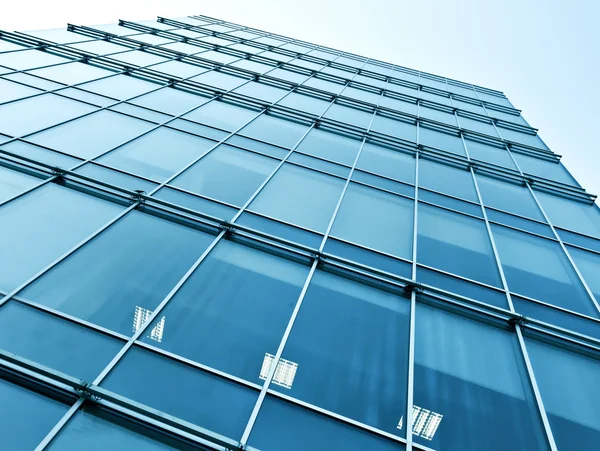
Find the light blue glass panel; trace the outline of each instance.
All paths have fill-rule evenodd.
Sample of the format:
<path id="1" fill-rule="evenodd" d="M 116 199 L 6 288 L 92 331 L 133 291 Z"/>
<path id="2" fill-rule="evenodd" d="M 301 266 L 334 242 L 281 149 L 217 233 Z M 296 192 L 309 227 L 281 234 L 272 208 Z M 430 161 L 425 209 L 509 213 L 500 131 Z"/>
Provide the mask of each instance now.
<path id="1" fill-rule="evenodd" d="M 343 180 L 329 176 L 307 169 L 291 165 L 284 165 L 261 191 L 257 197 L 251 204 L 249 209 L 272 217 L 320 232 L 325 232 L 344 185 Z"/>
<path id="2" fill-rule="evenodd" d="M 1 203 L 30 188 L 42 182 L 42 180 L 32 176 L 0 166 L 0 203 Z"/>
<path id="3" fill-rule="evenodd" d="M 16 83 L 0 78 L 0 103 L 2 103 L 37 94 L 41 93 L 42 91 L 20 84 Z"/>
<path id="4" fill-rule="evenodd" d="M 592 316 L 599 317 L 592 303 L 579 280 L 566 255 L 557 242 L 545 239 L 499 226 L 493 225 L 492 230 L 509 289 L 514 292 L 547 302 L 551 304 Z"/>
<path id="5" fill-rule="evenodd" d="M 462 129 L 464 129 L 479 132 L 494 137 L 498 137 L 496 130 L 492 124 L 488 122 L 473 119 L 462 116 L 459 116 L 460 125 Z"/>
<path id="6" fill-rule="evenodd" d="M 262 83 L 252 81 L 234 90 L 234 92 L 264 101 L 268 103 L 274 103 L 281 99 L 289 91 L 279 88 L 263 83 Z"/>
<path id="7" fill-rule="evenodd" d="M 339 94 L 344 88 L 344 84 L 339 83 L 335 83 L 319 78 L 313 77 L 306 81 L 303 85 L 334 94 Z"/>
<path id="8" fill-rule="evenodd" d="M 464 147 L 460 138 L 456 135 L 448 133 L 445 133 L 427 128 L 428 127 L 421 126 L 419 130 L 419 143 L 428 146 L 443 150 L 463 156 L 465 155 Z"/>
<path id="9" fill-rule="evenodd" d="M 289 365 L 297 364 L 295 376 L 282 381 L 275 378 L 270 388 L 283 393 L 393 434 L 403 436 L 404 430 L 397 427 L 406 410 L 406 384 L 408 365 L 408 339 L 409 305 L 408 301 L 392 294 L 323 272 L 317 272 L 312 280 L 282 355 Z M 287 363 L 279 363 L 285 368 Z"/>
<path id="10" fill-rule="evenodd" d="M 206 102 L 209 98 L 202 95 L 185 92 L 177 89 L 169 88 L 165 88 L 137 98 L 131 103 L 149 108 L 173 115 L 179 115 Z"/>
<path id="11" fill-rule="evenodd" d="M 441 110 L 433 108 L 429 108 L 424 106 L 419 106 L 419 116 L 429 119 L 447 124 L 454 126 L 458 126 L 455 115 L 451 112 L 445 110 Z"/>
<path id="12" fill-rule="evenodd" d="M 486 144 L 482 142 L 475 141 L 465 138 L 465 142 L 470 158 L 471 158 L 498 165 L 508 168 L 516 170 L 516 167 L 510 155 L 503 147 L 499 147 Z"/>
<path id="13" fill-rule="evenodd" d="M 192 78 L 191 81 L 197 82 L 203 84 L 221 89 L 227 91 L 232 90 L 248 81 L 248 79 L 243 78 L 224 73 L 219 71 L 211 70 Z"/>
<path id="14" fill-rule="evenodd" d="M 187 451 L 194 448 L 178 443 L 168 443 L 173 441 L 167 437 L 132 424 L 116 423 L 98 416 L 103 414 L 98 409 L 90 406 L 83 411 L 78 411 L 75 415 L 52 441 L 46 449 L 58 451 L 78 451 L 82 450 L 91 451 L 126 451 L 137 450 L 152 451 L 183 450 Z"/>
<path id="15" fill-rule="evenodd" d="M 164 187 L 159 190 L 153 197 L 160 199 L 179 206 L 216 217 L 222 219 L 231 220 L 238 210 L 237 208 L 230 207 L 211 200 L 176 190 L 168 187 Z"/>
<path id="16" fill-rule="evenodd" d="M 412 103 L 407 101 L 400 100 L 392 97 L 383 96 L 381 99 L 381 106 L 393 109 L 400 112 L 411 114 L 417 116 L 417 107 L 416 103 Z"/>
<path id="17" fill-rule="evenodd" d="M 0 380 L 0 403 L 5 408 L 0 409 L 0 432 L 4 449 L 13 451 L 28 451 L 34 449 L 44 438 L 67 411 L 69 407 L 57 401 L 4 380 Z"/>
<path id="18" fill-rule="evenodd" d="M 323 117 L 350 124 L 363 128 L 367 128 L 369 125 L 373 116 L 372 112 L 365 111 L 336 104 L 332 104 Z"/>
<path id="19" fill-rule="evenodd" d="M 365 90 L 352 87 L 346 87 L 341 94 L 343 96 L 351 97 L 351 98 L 370 103 L 374 105 L 378 105 L 381 96 L 380 94 Z"/>
<path id="20" fill-rule="evenodd" d="M 600 211 L 597 205 L 586 204 L 579 202 L 541 192 L 535 191 L 536 196 L 553 225 L 591 236 L 600 237 Z"/>
<path id="21" fill-rule="evenodd" d="M 267 395 L 262 406 L 249 440 L 249 445 L 264 451 L 280 451 L 283 443 L 286 451 L 304 451 L 308 450 L 323 451 L 337 449 L 342 449 L 346 451 L 362 451 L 366 450 L 381 451 L 401 451 L 405 449 L 402 444 L 368 432 L 359 428 L 307 409 Z"/>
<path id="22" fill-rule="evenodd" d="M 306 125 L 268 115 L 263 114 L 240 131 L 239 133 L 243 135 L 287 148 L 292 148 L 308 130 L 308 126 Z"/>
<path id="23" fill-rule="evenodd" d="M 515 152 L 511 153 L 522 171 L 529 174 L 574 186 L 579 186 L 563 165 L 558 162 L 555 163 L 548 160 L 532 157 Z"/>
<path id="24" fill-rule="evenodd" d="M 46 149 L 19 141 L 14 141 L 1 147 L 2 150 L 28 158 L 36 160 L 43 163 L 67 169 L 71 168 L 80 162 L 81 160 Z"/>
<path id="25" fill-rule="evenodd" d="M 109 54 L 126 52 L 131 50 L 131 48 L 123 46 L 100 39 L 92 40 L 93 41 L 86 40 L 86 42 L 80 43 L 75 43 L 68 46 L 69 47 L 100 55 L 109 55 Z M 77 39 L 78 41 L 81 39 Z"/>
<path id="26" fill-rule="evenodd" d="M 527 340 L 526 344 L 548 418 L 558 449 L 563 450 L 595 449 L 600 441 L 600 391 L 597 384 L 600 379 L 600 361 L 532 340 Z"/>
<path id="27" fill-rule="evenodd" d="M 297 148 L 297 150 L 310 155 L 327 159 L 344 165 L 352 166 L 361 144 L 360 140 L 333 133 L 318 129 L 312 129 L 302 141 Z"/>
<path id="28" fill-rule="evenodd" d="M 159 181 L 165 180 L 201 156 L 216 143 L 216 142 L 189 134 L 161 127 L 121 147 L 101 158 L 99 162 L 153 179 Z"/>
<path id="29" fill-rule="evenodd" d="M 362 169 L 394 179 L 413 184 L 415 179 L 415 157 L 390 148 L 370 143 L 365 143 L 362 150 L 357 164 L 357 168 Z"/>
<path id="30" fill-rule="evenodd" d="M 214 238 L 210 235 L 149 215 L 133 211 L 94 240 L 25 289 L 21 296 L 127 335 L 133 335 L 145 318 L 163 299 L 198 258 Z"/>
<path id="31" fill-rule="evenodd" d="M 332 228 L 331 235 L 381 251 L 401 257 L 410 259 L 412 254 L 413 211 L 414 207 L 413 201 L 393 194 L 356 184 L 350 184 L 346 192 Z"/>
<path id="32" fill-rule="evenodd" d="M 128 351 L 121 361 L 102 383 L 102 387 L 156 409 L 238 441 L 242 435 L 255 403 L 259 392 L 223 378 L 184 364 L 139 347 L 135 347 Z M 190 402 L 192 392 L 194 401 Z M 155 396 L 158 391 L 162 396 Z"/>
<path id="33" fill-rule="evenodd" d="M 470 171 L 452 166 L 433 162 L 433 161 L 422 158 L 419 161 L 419 185 L 421 187 L 458 197 L 475 202 L 478 201 L 477 195 Z"/>
<path id="34" fill-rule="evenodd" d="M 76 173 L 113 185 L 133 191 L 141 190 L 149 194 L 157 185 L 157 184 L 132 175 L 126 174 L 116 170 L 110 169 L 94 163 L 90 162 L 75 170 Z"/>
<path id="35" fill-rule="evenodd" d="M 47 185 L 0 208 L 0 255 L 10 256 L 10 265 L 4 265 L 4 269 L 0 273 L 0 289 L 11 291 L 106 223 L 122 211 L 122 207 L 76 191 L 59 187 L 55 185 Z"/>
<path id="36" fill-rule="evenodd" d="M 277 160 L 225 145 L 221 145 L 192 166 L 174 180 L 171 184 L 178 187 L 203 195 L 236 205 L 241 206 L 245 203 L 280 162 Z"/>
<path id="37" fill-rule="evenodd" d="M 185 118 L 229 131 L 233 131 L 245 124 L 257 115 L 257 111 L 252 110 L 235 106 L 231 104 L 219 101 L 213 101 L 184 116 Z"/>
<path id="38" fill-rule="evenodd" d="M 329 106 L 330 102 L 310 96 L 297 93 L 291 93 L 277 103 L 286 106 L 305 112 L 311 113 L 319 116 L 324 113 Z"/>
<path id="39" fill-rule="evenodd" d="M 513 130 L 499 127 L 499 131 L 503 138 L 507 140 L 522 144 L 547 150 L 549 149 L 537 134 L 532 134 L 520 132 Z"/>
<path id="40" fill-rule="evenodd" d="M 152 65 L 167 61 L 167 58 L 160 57 L 156 55 L 136 50 L 132 50 L 134 51 L 129 51 L 112 55 L 109 58 L 124 62 L 133 65 L 143 67 Z"/>
<path id="41" fill-rule="evenodd" d="M 568 246 L 568 251 L 591 291 L 593 292 L 597 302 L 600 302 L 600 254 L 590 252 L 580 249 L 574 247 Z"/>
<path id="42" fill-rule="evenodd" d="M 280 68 L 278 68 L 268 73 L 269 75 L 277 78 L 289 81 L 293 83 L 301 84 L 304 81 L 310 76 L 303 73 L 293 72 L 295 71 L 287 70 Z"/>
<path id="43" fill-rule="evenodd" d="M 11 301 L 0 309 L 0 348 L 12 353 L 80 379 L 91 381 L 96 377 L 120 350 L 125 343 L 119 340 L 75 323 L 19 303 L 15 301 Z"/>
<path id="44" fill-rule="evenodd" d="M 157 89 L 161 87 L 161 84 L 156 84 L 129 76 L 123 75 L 117 75 L 107 79 L 99 80 L 81 85 L 80 88 L 99 94 L 121 100 L 130 99 Z"/>
<path id="45" fill-rule="evenodd" d="M 160 316 L 164 318 L 164 330 L 160 342 L 147 336 L 143 338 L 145 342 L 217 369 L 260 384 L 260 373 L 266 353 L 275 354 L 308 272 L 308 267 L 248 247 L 222 240 L 166 306 Z M 158 318 L 153 327 L 163 320 Z"/>
<path id="46" fill-rule="evenodd" d="M 420 203 L 418 211 L 418 261 L 426 265 L 441 269 L 445 271 L 475 280 L 499 287 L 501 286 L 500 279 L 487 230 L 483 221 Z"/>
<path id="47" fill-rule="evenodd" d="M 371 130 L 413 142 L 416 142 L 417 128 L 414 124 L 378 115 L 376 115 L 371 126 Z"/>
<path id="48" fill-rule="evenodd" d="M 162 63 L 152 66 L 152 70 L 183 78 L 188 78 L 206 71 L 207 69 L 196 65 L 188 64 L 184 62 L 176 61 L 167 61 L 169 62 Z"/>
<path id="49" fill-rule="evenodd" d="M 83 103 L 50 94 L 46 94 L 0 106 L 0 133 L 6 134 L 17 137 L 25 135 L 77 117 L 95 110 L 95 107 L 90 106 Z"/>
<path id="50" fill-rule="evenodd" d="M 38 76 L 69 85 L 82 83 L 108 76 L 115 75 L 115 72 L 110 71 L 86 64 L 75 62 L 72 63 L 49 67 L 28 72 L 32 75 Z"/>
<path id="51" fill-rule="evenodd" d="M 151 129 L 153 124 L 120 114 L 107 111 L 99 111 L 99 112 L 34 135 L 28 139 L 32 142 L 82 158 L 93 158 Z"/>
<path id="52" fill-rule="evenodd" d="M 413 437 L 415 442 L 440 451 L 456 450 L 467 451 L 481 451 L 544 450 L 548 449 L 536 405 L 515 335 L 503 330 L 498 329 L 418 303 L 416 311 L 413 428 Z"/>
<path id="53" fill-rule="evenodd" d="M 484 204 L 488 206 L 541 221 L 545 222 L 544 218 L 529 190 L 524 186 L 503 182 L 493 178 L 477 175 L 476 177 L 481 196 Z"/>
<path id="54" fill-rule="evenodd" d="M 37 50 L 24 50 L 14 52 L 4 53 L 0 55 L 0 65 L 17 70 L 23 70 L 68 62 L 72 60 Z"/>
<path id="55" fill-rule="evenodd" d="M 262 74 L 268 71 L 273 69 L 273 66 L 256 62 L 257 61 L 244 60 L 240 60 L 231 64 L 231 66 L 245 69 Z"/>

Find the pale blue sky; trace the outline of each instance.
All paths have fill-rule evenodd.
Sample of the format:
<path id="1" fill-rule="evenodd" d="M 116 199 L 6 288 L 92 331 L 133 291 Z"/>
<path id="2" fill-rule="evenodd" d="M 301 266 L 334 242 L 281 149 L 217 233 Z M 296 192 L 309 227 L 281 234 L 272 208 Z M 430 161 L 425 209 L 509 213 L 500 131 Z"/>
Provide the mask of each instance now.
<path id="1" fill-rule="evenodd" d="M 0 18 L 0 29 L 19 30 L 61 27 L 68 22 L 87 25 L 114 22 L 120 18 L 132 20 L 152 19 L 159 15 L 170 17 L 194 14 L 203 14 L 370 57 L 503 91 L 533 127 L 540 128 L 540 135 L 554 152 L 563 155 L 564 164 L 589 192 L 600 194 L 600 147 L 595 136 L 599 121 L 600 87 L 598 72 L 600 68 L 600 1 L 516 0 L 493 1 L 483 0 L 426 0 L 414 1 L 368 0 L 305 0 L 301 2 L 266 0 L 142 0 L 90 2 L 71 0 L 33 2 L 10 2 Z"/>

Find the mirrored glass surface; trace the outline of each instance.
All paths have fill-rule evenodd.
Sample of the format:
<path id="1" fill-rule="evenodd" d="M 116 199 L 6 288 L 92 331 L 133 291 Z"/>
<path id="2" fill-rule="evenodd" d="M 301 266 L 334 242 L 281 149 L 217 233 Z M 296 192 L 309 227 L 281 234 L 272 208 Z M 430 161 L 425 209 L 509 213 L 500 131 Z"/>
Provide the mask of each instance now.
<path id="1" fill-rule="evenodd" d="M 401 152 L 395 149 L 372 143 L 364 143 L 356 168 L 362 169 L 394 179 L 409 183 L 414 184 L 415 174 L 415 161 L 414 156 Z"/>
<path id="2" fill-rule="evenodd" d="M 352 138 L 318 129 L 314 129 L 309 132 L 296 149 L 301 152 L 318 157 L 327 159 L 344 165 L 352 166 L 361 145 L 361 140 Z"/>
<path id="3" fill-rule="evenodd" d="M 528 188 L 524 186 L 511 183 L 505 183 L 499 180 L 493 178 L 480 175 L 476 175 L 477 183 L 484 205 L 502 210 L 519 215 L 545 222 L 544 218 Z"/>
<path id="4" fill-rule="evenodd" d="M 439 163 L 427 159 L 421 158 L 419 161 L 419 186 L 425 188 L 461 198 L 475 202 L 478 202 L 477 195 L 470 171 L 466 169 Z"/>
<path id="5" fill-rule="evenodd" d="M 16 171 L 0 166 L 0 204 L 26 190 L 42 182 L 41 179 Z"/>
<path id="6" fill-rule="evenodd" d="M 596 204 L 592 205 L 537 191 L 534 193 L 553 225 L 591 236 L 600 237 L 600 210 Z"/>

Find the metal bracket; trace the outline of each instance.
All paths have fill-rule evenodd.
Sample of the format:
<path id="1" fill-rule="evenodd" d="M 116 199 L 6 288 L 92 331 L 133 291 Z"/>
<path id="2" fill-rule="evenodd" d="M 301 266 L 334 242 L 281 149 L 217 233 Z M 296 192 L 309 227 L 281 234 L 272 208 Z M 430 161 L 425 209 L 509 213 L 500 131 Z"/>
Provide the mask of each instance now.
<path id="1" fill-rule="evenodd" d="M 519 326 L 523 326 L 528 323 L 528 320 L 526 316 L 517 314 L 518 315 L 510 318 L 509 317 L 508 324 L 516 328 L 517 324 Z"/>
<path id="2" fill-rule="evenodd" d="M 141 205 L 145 203 L 145 194 L 146 194 L 144 190 L 135 190 L 130 199 L 132 203 L 137 203 L 138 201 Z"/>
<path id="3" fill-rule="evenodd" d="M 237 230 L 236 229 L 234 225 L 228 222 L 227 222 L 222 225 L 222 230 L 225 231 L 225 235 L 228 237 L 230 237 L 235 234 Z"/>
<path id="4" fill-rule="evenodd" d="M 82 381 L 80 384 L 74 387 L 75 391 L 79 393 L 80 396 L 88 400 L 95 401 L 97 401 L 101 399 L 100 397 L 90 391 L 90 386 L 92 385 L 85 381 Z"/>
<path id="5" fill-rule="evenodd" d="M 416 281 L 406 281 L 405 292 L 410 296 L 413 292 L 417 295 L 423 293 L 424 289 L 422 284 Z"/>

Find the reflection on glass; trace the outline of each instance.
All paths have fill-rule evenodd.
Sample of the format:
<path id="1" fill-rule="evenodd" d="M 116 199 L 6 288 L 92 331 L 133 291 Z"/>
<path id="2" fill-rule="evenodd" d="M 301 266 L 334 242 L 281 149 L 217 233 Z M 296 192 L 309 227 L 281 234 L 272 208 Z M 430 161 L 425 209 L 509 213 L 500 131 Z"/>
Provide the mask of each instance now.
<path id="1" fill-rule="evenodd" d="M 132 332 L 136 333 L 152 315 L 153 311 L 144 308 L 136 305 L 133 320 Z M 165 321 L 166 317 L 162 316 L 156 324 L 150 331 L 147 337 L 154 341 L 161 342 L 164 333 Z"/>
<path id="2" fill-rule="evenodd" d="M 271 381 L 271 383 L 290 389 L 292 385 L 298 368 L 298 364 L 282 358 L 280 358 L 277 364 L 275 372 Z M 272 368 L 275 356 L 269 353 L 265 353 L 265 357 L 261 368 L 259 378 L 262 380 L 266 380 L 270 370 Z"/>

